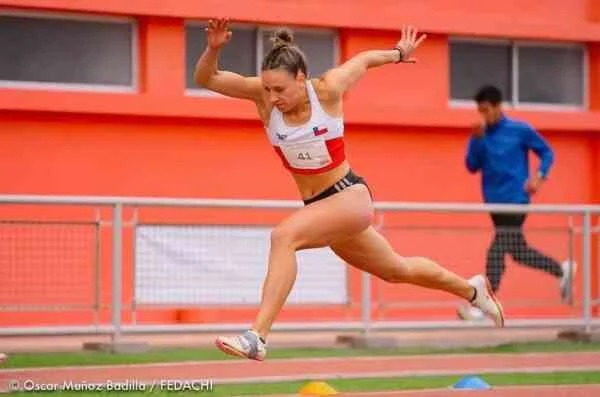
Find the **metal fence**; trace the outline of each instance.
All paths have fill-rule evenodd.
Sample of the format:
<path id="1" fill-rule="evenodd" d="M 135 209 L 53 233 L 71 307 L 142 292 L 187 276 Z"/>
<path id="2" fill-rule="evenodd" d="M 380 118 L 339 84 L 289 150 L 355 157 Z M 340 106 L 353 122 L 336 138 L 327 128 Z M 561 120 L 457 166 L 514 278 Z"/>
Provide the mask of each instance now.
<path id="1" fill-rule="evenodd" d="M 104 197 L 30 196 L 0 196 L 0 335 L 84 333 L 111 334 L 115 341 L 124 333 L 243 330 L 249 325 L 258 304 L 260 284 L 265 273 L 270 229 L 302 203 L 297 201 Z M 427 256 L 463 276 L 494 271 L 504 273 L 498 293 L 507 311 L 506 327 L 581 326 L 588 330 L 599 324 L 600 246 L 600 205 L 504 205 L 376 202 L 377 228 L 402 256 Z M 273 330 L 361 330 L 487 327 L 487 322 L 467 322 L 456 319 L 457 300 L 447 294 L 403 284 L 389 284 L 343 264 L 328 248 L 298 252 L 299 276 L 288 303 Z M 489 214 L 529 214 L 524 229 L 527 249 L 518 236 L 493 229 Z M 561 299 L 555 265 L 564 261 L 578 263 L 569 299 Z"/>

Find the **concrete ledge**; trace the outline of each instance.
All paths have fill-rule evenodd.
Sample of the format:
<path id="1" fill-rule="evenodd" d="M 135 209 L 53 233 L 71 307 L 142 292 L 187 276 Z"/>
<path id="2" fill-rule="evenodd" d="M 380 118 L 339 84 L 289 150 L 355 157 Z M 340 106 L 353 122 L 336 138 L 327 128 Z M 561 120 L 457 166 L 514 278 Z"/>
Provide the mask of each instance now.
<path id="1" fill-rule="evenodd" d="M 401 346 L 399 338 L 391 336 L 373 335 L 358 334 L 352 335 L 346 334 L 348 335 L 338 335 L 336 338 L 336 343 L 346 345 L 353 348 L 397 348 Z"/>
<path id="2" fill-rule="evenodd" d="M 572 328 L 559 331 L 556 337 L 560 340 L 565 340 L 577 342 L 600 342 L 600 330 L 592 330 L 591 332 L 587 332 L 584 328 Z"/>
<path id="3" fill-rule="evenodd" d="M 142 353 L 146 352 L 150 349 L 150 345 L 145 342 L 119 342 L 115 343 L 111 342 L 84 342 L 82 346 L 83 350 L 90 351 L 97 351 L 115 353 Z"/>

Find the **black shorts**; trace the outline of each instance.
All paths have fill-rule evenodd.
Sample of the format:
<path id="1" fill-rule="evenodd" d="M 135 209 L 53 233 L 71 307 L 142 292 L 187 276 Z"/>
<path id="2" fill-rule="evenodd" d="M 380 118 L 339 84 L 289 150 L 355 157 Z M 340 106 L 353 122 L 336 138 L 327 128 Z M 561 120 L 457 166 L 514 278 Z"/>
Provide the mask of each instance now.
<path id="1" fill-rule="evenodd" d="M 372 200 L 373 196 L 369 187 L 365 180 L 361 177 L 357 175 L 350 169 L 349 172 L 342 178 L 331 186 L 315 196 L 308 199 L 304 200 L 304 204 L 307 205 L 326 198 L 335 194 L 353 185 L 358 184 L 362 184 L 366 186 L 369 190 Z"/>

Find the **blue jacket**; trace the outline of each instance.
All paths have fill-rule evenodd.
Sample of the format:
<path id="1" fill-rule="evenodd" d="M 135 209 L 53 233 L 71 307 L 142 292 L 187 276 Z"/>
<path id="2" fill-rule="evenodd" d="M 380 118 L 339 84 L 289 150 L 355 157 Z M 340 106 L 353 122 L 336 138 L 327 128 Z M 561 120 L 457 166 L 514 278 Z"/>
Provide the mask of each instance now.
<path id="1" fill-rule="evenodd" d="M 466 167 L 472 173 L 482 170 L 482 191 L 485 203 L 501 203 L 526 204 L 530 202 L 530 197 L 525 188 L 525 184 L 529 177 L 529 164 L 528 155 L 530 148 L 541 160 L 539 171 L 544 178 L 547 176 L 554 160 L 553 151 L 543 137 L 532 128 L 529 124 L 503 116 L 499 122 L 492 126 L 488 126 L 483 137 L 477 138 L 472 136 L 469 141 L 466 158 Z"/>

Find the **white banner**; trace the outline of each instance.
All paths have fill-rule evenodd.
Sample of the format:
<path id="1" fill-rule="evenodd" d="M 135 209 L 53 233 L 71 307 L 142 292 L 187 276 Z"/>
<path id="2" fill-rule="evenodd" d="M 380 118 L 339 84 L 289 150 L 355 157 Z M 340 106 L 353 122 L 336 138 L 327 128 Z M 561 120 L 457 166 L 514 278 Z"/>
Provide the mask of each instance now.
<path id="1" fill-rule="evenodd" d="M 271 227 L 237 226 L 137 226 L 135 241 L 135 295 L 137 303 L 146 304 L 257 304 L 260 300 L 262 284 L 266 274 Z M 343 304 L 347 302 L 347 265 L 328 248 L 297 251 L 298 275 L 288 303 L 314 303 Z"/>

